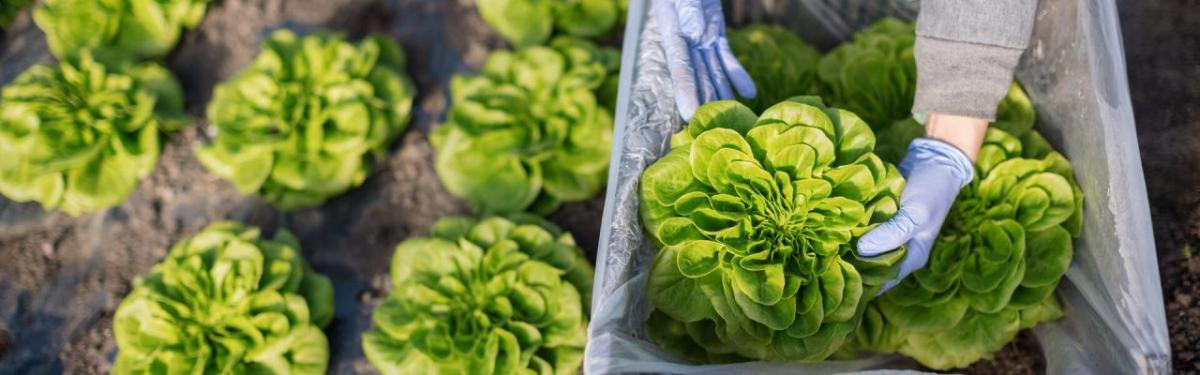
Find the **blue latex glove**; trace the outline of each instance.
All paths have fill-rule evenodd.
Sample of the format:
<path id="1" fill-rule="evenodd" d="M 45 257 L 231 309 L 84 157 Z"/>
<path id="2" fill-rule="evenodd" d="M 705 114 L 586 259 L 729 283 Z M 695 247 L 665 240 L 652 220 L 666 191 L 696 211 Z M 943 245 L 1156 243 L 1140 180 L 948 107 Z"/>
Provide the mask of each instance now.
<path id="1" fill-rule="evenodd" d="M 735 99 L 733 89 L 744 98 L 756 97 L 756 88 L 750 76 L 736 58 L 731 49 L 725 33 L 725 22 L 720 0 L 653 0 L 653 13 L 662 33 L 668 67 L 673 83 L 678 110 L 685 121 L 689 121 L 699 106 L 707 102 L 716 100 Z"/>
<path id="2" fill-rule="evenodd" d="M 880 293 L 887 291 L 896 285 L 905 277 L 926 265 L 933 244 L 945 219 L 960 190 L 972 180 L 974 172 L 973 163 L 964 153 L 954 146 L 940 141 L 924 138 L 918 138 L 911 142 L 907 153 L 898 168 L 907 181 L 900 199 L 900 208 L 895 216 L 862 236 L 858 242 L 857 251 L 860 256 L 871 257 L 892 251 L 907 243 L 907 254 L 900 267 L 900 272 L 897 278 L 886 283 Z"/>

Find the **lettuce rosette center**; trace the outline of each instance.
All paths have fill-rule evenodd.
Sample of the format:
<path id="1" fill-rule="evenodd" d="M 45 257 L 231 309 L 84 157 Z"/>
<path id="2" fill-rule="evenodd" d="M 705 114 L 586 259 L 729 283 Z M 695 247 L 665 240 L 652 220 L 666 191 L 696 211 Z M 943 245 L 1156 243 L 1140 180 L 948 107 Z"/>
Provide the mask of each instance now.
<path id="1" fill-rule="evenodd" d="M 650 274 L 649 289 L 651 300 L 663 315 L 652 319 L 677 321 L 687 326 L 685 336 L 707 352 L 698 361 L 753 359 L 786 360 L 821 360 L 832 354 L 854 329 L 866 302 L 895 271 L 894 266 L 904 252 L 900 250 L 878 258 L 858 259 L 851 252 L 854 239 L 895 213 L 903 180 L 895 168 L 873 154 L 875 139 L 868 126 L 851 112 L 825 107 L 818 98 L 800 97 L 774 105 L 759 116 L 743 105 L 729 100 L 702 105 L 687 128 L 674 136 L 671 151 L 645 170 L 641 184 L 641 211 L 643 226 L 660 247 Z M 672 324 L 651 324 L 652 335 L 662 342 L 682 339 L 660 330 Z"/>

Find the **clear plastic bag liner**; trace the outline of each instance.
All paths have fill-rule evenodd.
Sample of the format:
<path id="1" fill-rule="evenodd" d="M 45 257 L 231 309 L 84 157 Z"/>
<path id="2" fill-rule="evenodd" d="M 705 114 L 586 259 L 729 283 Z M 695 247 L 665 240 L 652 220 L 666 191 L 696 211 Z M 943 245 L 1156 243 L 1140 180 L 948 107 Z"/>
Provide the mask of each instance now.
<path id="1" fill-rule="evenodd" d="M 1112 0 L 1040 0 L 1032 41 L 1018 68 L 1017 76 L 1036 106 L 1039 129 L 1053 145 L 1071 160 L 1085 196 L 1085 223 L 1081 237 L 1076 241 L 1074 262 L 1057 292 L 1067 314 L 1061 319 L 1034 328 L 1047 360 L 1048 374 L 1121 373 L 1170 373 L 1169 345 L 1150 218 L 1127 83 L 1116 6 Z M 624 52 L 616 120 L 616 134 L 599 249 L 585 369 L 588 374 L 632 373 L 749 374 L 906 373 L 913 363 L 898 356 L 874 356 L 851 361 L 829 361 L 817 363 L 758 362 L 718 365 L 692 365 L 662 350 L 645 335 L 644 323 L 653 307 L 645 294 L 645 283 L 655 249 L 643 232 L 638 219 L 638 184 L 641 171 L 669 150 L 669 136 L 684 127 L 676 111 L 659 35 L 649 13 L 649 0 L 631 0 L 623 48 Z M 904 0 L 746 0 L 725 1 L 730 24 L 773 23 L 789 27 L 819 47 L 828 48 L 884 15 L 913 19 L 917 3 Z"/>

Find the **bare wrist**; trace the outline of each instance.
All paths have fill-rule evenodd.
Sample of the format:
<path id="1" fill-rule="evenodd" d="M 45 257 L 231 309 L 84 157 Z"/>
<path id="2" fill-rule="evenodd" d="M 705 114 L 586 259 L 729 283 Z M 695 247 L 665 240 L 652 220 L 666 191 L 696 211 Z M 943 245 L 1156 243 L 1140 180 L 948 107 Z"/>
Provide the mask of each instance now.
<path id="1" fill-rule="evenodd" d="M 984 119 L 962 116 L 939 114 L 929 114 L 925 125 L 926 129 L 926 137 L 947 143 L 956 147 L 966 155 L 971 161 L 975 161 L 983 141 L 988 125 L 988 121 Z"/>

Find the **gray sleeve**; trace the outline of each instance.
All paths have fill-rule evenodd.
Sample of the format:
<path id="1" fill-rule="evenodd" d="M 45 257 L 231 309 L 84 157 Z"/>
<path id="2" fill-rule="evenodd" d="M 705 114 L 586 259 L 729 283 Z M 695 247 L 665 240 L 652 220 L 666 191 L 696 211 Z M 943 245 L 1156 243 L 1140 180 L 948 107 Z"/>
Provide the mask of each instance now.
<path id="1" fill-rule="evenodd" d="M 1038 0 L 922 0 L 917 21 L 917 38 L 914 50 L 917 68 L 917 87 L 913 113 L 938 113 L 994 119 L 997 105 L 1007 92 L 1012 80 L 1013 72 L 1030 39 Z"/>

